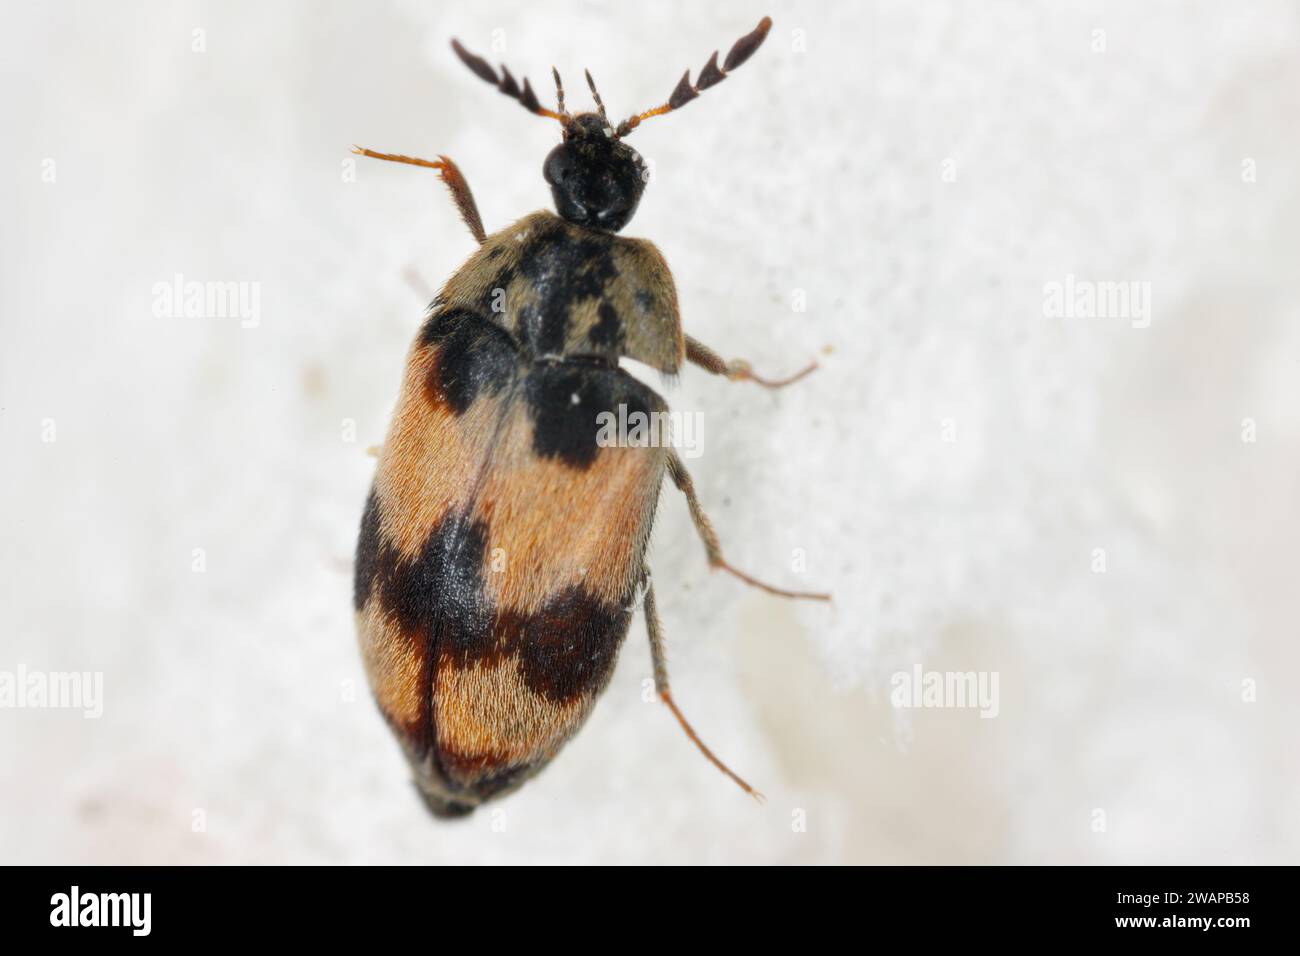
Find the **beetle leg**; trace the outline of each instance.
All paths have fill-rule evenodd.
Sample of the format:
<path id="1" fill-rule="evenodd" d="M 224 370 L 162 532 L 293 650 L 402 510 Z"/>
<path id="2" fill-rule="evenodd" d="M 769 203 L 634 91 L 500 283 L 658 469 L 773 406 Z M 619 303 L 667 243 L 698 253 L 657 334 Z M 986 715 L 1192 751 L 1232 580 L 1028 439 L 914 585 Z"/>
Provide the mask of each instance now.
<path id="1" fill-rule="evenodd" d="M 653 586 L 647 569 L 646 574 L 646 588 L 643 605 L 651 649 L 655 686 L 658 696 L 670 710 L 684 731 L 709 761 L 759 802 L 763 802 L 764 796 L 728 767 L 705 745 L 674 702 L 669 685 L 662 628 L 655 603 Z"/>
<path id="2" fill-rule="evenodd" d="M 780 388 L 800 380 L 815 370 L 818 366 L 815 360 L 798 372 L 786 378 L 773 380 L 762 377 L 753 372 L 750 363 L 744 360 L 726 360 L 712 349 L 690 336 L 686 336 L 686 359 L 713 374 L 724 375 L 732 381 L 751 381 L 769 388 Z"/>
<path id="3" fill-rule="evenodd" d="M 486 235 L 479 212 L 469 186 L 460 170 L 450 158 L 441 155 L 437 161 L 432 161 L 408 156 L 382 153 L 354 145 L 351 152 L 367 157 L 413 165 L 437 170 L 442 181 L 448 186 L 461 217 L 479 243 L 484 243 Z"/>
<path id="4" fill-rule="evenodd" d="M 789 590 L 770 585 L 756 579 L 727 562 L 723 556 L 719 539 L 708 517 L 703 510 L 698 498 L 691 478 L 677 453 L 673 450 L 668 457 L 668 469 L 674 483 L 686 497 L 693 522 L 705 546 L 711 568 L 720 568 L 748 584 L 778 596 L 826 601 L 831 599 L 830 594 Z"/>

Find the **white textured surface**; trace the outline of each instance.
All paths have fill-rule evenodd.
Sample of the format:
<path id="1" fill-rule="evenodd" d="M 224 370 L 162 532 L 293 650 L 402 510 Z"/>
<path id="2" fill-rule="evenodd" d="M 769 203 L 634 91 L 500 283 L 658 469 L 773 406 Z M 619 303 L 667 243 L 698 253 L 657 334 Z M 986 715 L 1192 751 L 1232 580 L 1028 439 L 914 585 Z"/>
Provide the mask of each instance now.
<path id="1" fill-rule="evenodd" d="M 0 273 L 0 669 L 103 670 L 105 715 L 0 710 L 0 860 L 166 862 L 480 861 L 1298 862 L 1300 839 L 1295 560 L 1300 459 L 1299 23 L 1292 4 L 805 4 L 585 4 L 140 4 L 127 13 L 88 3 L 10 10 L 3 35 Z M 676 408 L 705 412 L 705 452 L 692 471 L 734 561 L 768 578 L 834 590 L 834 608 L 787 605 L 708 573 L 682 503 L 667 491 L 653 550 L 678 699 L 713 747 L 768 794 L 754 807 L 701 760 L 660 706 L 641 701 L 650 663 L 639 618 L 589 726 L 539 779 L 491 811 L 452 826 L 428 821 L 365 690 L 351 629 L 350 558 L 363 497 L 423 300 L 401 277 L 408 266 L 440 284 L 472 246 L 432 175 L 362 160 L 354 183 L 340 181 L 348 143 L 459 161 L 491 229 L 549 202 L 539 167 L 557 132 L 475 81 L 446 48 L 452 34 L 484 53 L 503 29 L 508 63 L 547 96 L 553 61 L 582 105 L 581 67 L 590 66 L 613 113 L 649 106 L 765 12 L 777 22 L 767 46 L 729 82 L 635 135 L 658 175 L 627 233 L 653 238 L 675 269 L 687 329 L 716 348 L 778 374 L 820 354 L 823 370 L 778 396 L 688 371 L 671 397 Z M 919 661 L 928 668 L 998 671 L 1001 713 L 892 711 L 888 676 Z M 1043 284 L 1066 277 L 1151 282 L 1153 323 L 1044 318 Z M 262 321 L 153 318 L 151 286 L 179 272 L 191 279 L 260 282 Z M 192 548 L 206 549 L 207 573 L 191 573 Z M 206 29 L 207 52 L 190 52 L 193 28 Z M 1241 442 L 1242 419 L 1257 421 L 1258 442 Z M 1106 574 L 1091 572 L 1093 548 L 1106 549 Z M 802 579 L 790 569 L 794 548 L 808 554 Z M 356 443 L 340 441 L 342 420 L 357 421 Z M 1257 680 L 1258 702 L 1241 702 L 1245 678 Z"/>

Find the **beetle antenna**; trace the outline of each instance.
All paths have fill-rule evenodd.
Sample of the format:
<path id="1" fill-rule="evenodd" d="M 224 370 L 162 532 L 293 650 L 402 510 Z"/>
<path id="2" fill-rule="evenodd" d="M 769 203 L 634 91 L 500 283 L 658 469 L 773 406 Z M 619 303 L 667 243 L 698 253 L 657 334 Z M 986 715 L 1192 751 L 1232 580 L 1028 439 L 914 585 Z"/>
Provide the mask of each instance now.
<path id="1" fill-rule="evenodd" d="M 566 123 L 568 117 L 564 112 L 562 95 L 560 99 L 558 112 L 546 108 L 541 105 L 527 78 L 523 79 L 522 89 L 506 66 L 502 63 L 501 70 L 502 75 L 499 79 L 495 70 L 485 59 L 470 52 L 456 39 L 452 38 L 451 45 L 459 59 L 479 78 L 497 87 L 500 92 L 516 100 L 529 112 Z"/>
<path id="2" fill-rule="evenodd" d="M 693 86 L 690 82 L 690 70 L 685 72 L 670 96 L 669 100 L 662 105 L 630 117 L 619 124 L 615 135 L 622 137 L 634 130 L 643 120 L 656 116 L 663 115 L 680 108 L 697 97 L 701 91 L 719 83 L 752 56 L 764 41 L 772 25 L 772 18 L 764 16 L 754 30 L 734 42 L 720 69 L 718 65 L 718 51 L 714 52 L 700 72 Z"/>
<path id="3" fill-rule="evenodd" d="M 568 116 L 565 105 L 565 101 L 563 84 L 557 68 L 553 66 L 552 71 L 557 93 L 557 105 L 559 113 L 563 116 Z"/>
<path id="4" fill-rule="evenodd" d="M 591 74 L 589 70 L 584 70 L 585 76 L 595 102 L 598 108 L 598 112 L 602 120 L 608 124 L 608 119 L 606 110 Z"/>

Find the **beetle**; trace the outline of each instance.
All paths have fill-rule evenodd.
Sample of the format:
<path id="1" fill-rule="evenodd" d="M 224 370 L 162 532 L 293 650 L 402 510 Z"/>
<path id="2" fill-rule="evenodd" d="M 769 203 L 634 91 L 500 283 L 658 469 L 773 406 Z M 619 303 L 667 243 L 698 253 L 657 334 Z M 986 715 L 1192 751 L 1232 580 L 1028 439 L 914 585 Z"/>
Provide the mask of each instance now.
<path id="1" fill-rule="evenodd" d="M 728 378 L 781 388 L 813 370 L 815 363 L 783 381 L 763 379 L 745 361 L 729 361 L 683 332 L 672 274 L 653 243 L 617 235 L 638 207 L 647 180 L 644 161 L 624 140 L 646 120 L 679 109 L 754 55 L 772 27 L 767 17 L 732 47 L 720 67 L 715 51 L 692 85 L 688 69 L 666 103 L 613 125 L 588 71 L 595 112 L 568 113 L 558 70 L 556 110 L 543 107 L 531 87 L 451 41 L 454 52 L 468 68 L 533 113 L 560 122 L 563 137 L 542 165 L 557 212 L 538 211 L 487 235 L 468 184 L 456 164 L 444 155 L 435 161 L 353 147 L 359 155 L 435 169 L 479 246 L 434 299 L 409 354 L 403 384 L 363 514 L 355 562 L 354 605 L 364 667 L 379 709 L 404 748 L 420 795 L 435 817 L 456 817 L 517 788 L 543 768 L 585 721 L 608 681 L 637 603 L 644 606 L 657 694 L 704 755 L 748 793 L 760 796 L 706 747 L 672 699 L 661 627 L 645 554 L 664 475 L 684 494 L 710 564 L 775 595 L 825 600 L 828 596 L 766 585 L 729 564 L 679 455 L 663 445 L 599 442 L 596 423 L 600 412 L 666 412 L 665 400 L 620 367 L 620 358 L 635 359 L 672 377 L 686 361 Z"/>

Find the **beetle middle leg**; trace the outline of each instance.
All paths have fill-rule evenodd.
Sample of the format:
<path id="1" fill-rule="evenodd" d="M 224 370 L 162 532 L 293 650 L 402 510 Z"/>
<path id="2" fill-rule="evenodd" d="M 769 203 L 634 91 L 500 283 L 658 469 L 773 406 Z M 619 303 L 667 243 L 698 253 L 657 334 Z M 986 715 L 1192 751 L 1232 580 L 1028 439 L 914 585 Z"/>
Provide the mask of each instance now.
<path id="1" fill-rule="evenodd" d="M 486 233 L 470 187 L 459 169 L 451 159 L 442 155 L 435 161 L 395 154 L 386 154 L 358 146 L 353 146 L 352 153 L 372 158 L 418 166 L 437 170 L 441 179 L 449 188 L 456 206 L 464 222 L 479 243 L 483 243 L 486 238 Z"/>
<path id="2" fill-rule="evenodd" d="M 780 388 L 800 380 L 815 370 L 819 366 L 815 360 L 798 372 L 784 379 L 770 379 L 760 376 L 754 372 L 750 363 L 744 360 L 727 360 L 707 346 L 690 336 L 686 336 L 686 359 L 713 374 L 723 375 L 733 381 L 752 381 L 767 388 Z"/>
<path id="3" fill-rule="evenodd" d="M 748 584 L 778 596 L 826 601 L 831 599 L 830 594 L 789 590 L 777 587 L 758 580 L 733 566 L 723 557 L 720 542 L 711 522 L 701 506 L 691 478 L 677 452 L 671 451 L 668 458 L 668 471 L 675 485 L 685 495 L 693 522 L 705 546 L 710 566 L 724 570 Z"/>
<path id="4" fill-rule="evenodd" d="M 762 794 L 756 790 L 728 767 L 706 746 L 674 702 L 669 685 L 665 650 L 661 624 L 655 603 L 653 586 L 648 569 L 645 573 L 646 589 L 643 600 L 643 606 L 651 649 L 655 688 L 659 697 L 672 713 L 686 734 L 696 745 L 706 758 L 750 795 L 760 802 L 764 799 Z"/>

